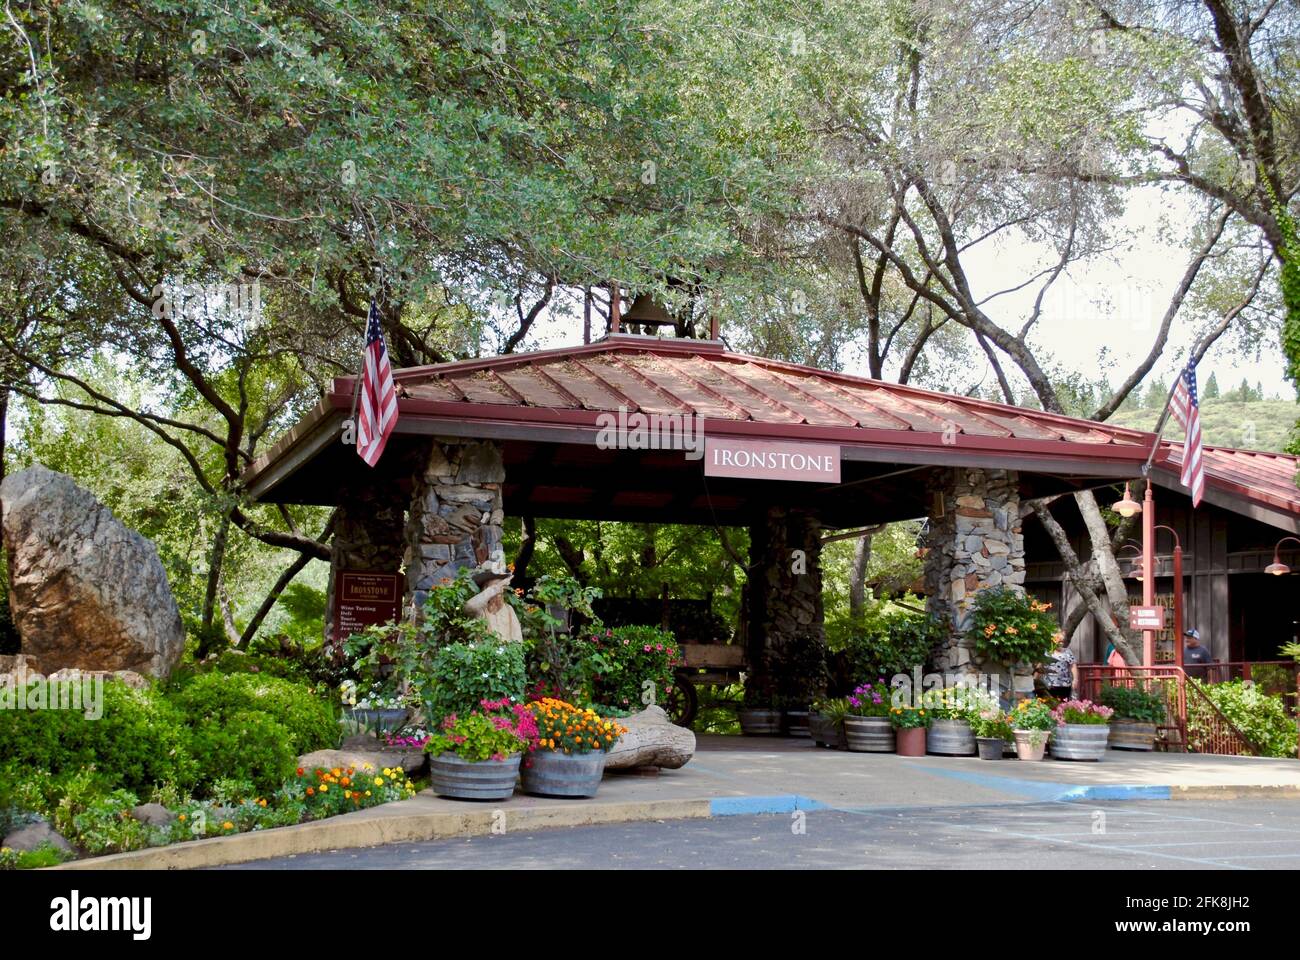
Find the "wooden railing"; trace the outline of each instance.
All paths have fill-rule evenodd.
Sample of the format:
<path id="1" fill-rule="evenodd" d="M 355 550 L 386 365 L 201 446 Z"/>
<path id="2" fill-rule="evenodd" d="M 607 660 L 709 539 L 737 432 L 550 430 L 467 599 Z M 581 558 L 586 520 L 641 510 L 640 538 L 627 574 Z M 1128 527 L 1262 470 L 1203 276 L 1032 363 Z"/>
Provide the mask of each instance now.
<path id="1" fill-rule="evenodd" d="M 1079 696 L 1096 701 L 1105 685 L 1135 687 L 1162 695 L 1165 701 L 1167 723 L 1163 725 L 1166 731 L 1176 734 L 1177 742 L 1193 752 L 1232 755 L 1262 755 L 1263 751 L 1222 713 L 1197 682 L 1190 682 L 1186 672 L 1173 664 L 1148 667 L 1112 667 L 1102 664 L 1079 665 Z M 1230 664 L 1222 664 L 1223 672 L 1227 676 Z"/>

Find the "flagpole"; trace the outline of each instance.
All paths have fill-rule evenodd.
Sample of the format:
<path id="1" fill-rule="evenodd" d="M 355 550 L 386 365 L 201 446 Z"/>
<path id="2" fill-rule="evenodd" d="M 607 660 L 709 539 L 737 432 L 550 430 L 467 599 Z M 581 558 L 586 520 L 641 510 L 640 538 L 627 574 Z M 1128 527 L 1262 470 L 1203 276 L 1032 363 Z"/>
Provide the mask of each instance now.
<path id="1" fill-rule="evenodd" d="M 379 264 L 374 269 L 374 280 L 376 289 L 367 308 L 365 324 L 363 331 L 362 367 L 354 378 L 354 385 L 350 415 L 349 419 L 353 422 L 354 430 L 359 397 L 360 384 L 364 374 L 365 354 L 364 344 L 366 335 L 365 330 L 369 323 L 369 306 L 374 305 L 378 289 L 382 281 L 382 268 Z"/>
<path id="2" fill-rule="evenodd" d="M 1171 409 L 1171 402 L 1179 381 L 1187 367 L 1183 366 L 1175 377 L 1169 390 L 1159 418 L 1155 428 L 1155 437 L 1149 454 L 1141 469 L 1142 477 L 1148 477 L 1155 456 L 1158 449 L 1164 428 L 1167 424 Z"/>

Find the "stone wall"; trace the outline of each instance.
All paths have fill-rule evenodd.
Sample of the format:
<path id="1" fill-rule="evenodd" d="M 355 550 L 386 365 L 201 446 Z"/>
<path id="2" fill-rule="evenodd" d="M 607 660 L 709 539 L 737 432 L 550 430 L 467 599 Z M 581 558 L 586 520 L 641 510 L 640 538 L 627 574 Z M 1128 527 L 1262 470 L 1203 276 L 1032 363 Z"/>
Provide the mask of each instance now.
<path id="1" fill-rule="evenodd" d="M 925 575 L 929 611 L 947 622 L 953 628 L 948 644 L 937 653 L 935 667 L 944 673 L 1002 672 L 975 660 L 971 642 L 963 636 L 970 623 L 972 596 L 981 588 L 1006 585 L 1020 592 L 1024 592 L 1025 560 L 1016 472 L 959 467 L 936 472 L 929 483 L 932 494 L 942 500 L 942 515 L 930 517 L 925 562 Z M 1017 690 L 1024 687 L 1027 679 L 1017 677 Z"/>
<path id="2" fill-rule="evenodd" d="M 337 575 L 342 571 L 357 571 L 400 574 L 404 550 L 403 536 L 407 498 L 398 491 L 395 484 L 378 484 L 374 486 L 348 491 L 342 496 L 335 522 L 325 618 L 325 635 L 327 639 L 333 636 L 334 594 Z"/>
<path id="3" fill-rule="evenodd" d="M 747 692 L 761 699 L 771 694 L 783 699 L 786 707 L 804 706 L 825 691 L 825 642 L 820 555 L 821 526 L 814 516 L 803 511 L 769 508 L 763 521 L 751 526 L 751 571 L 746 593 L 748 606 L 747 658 L 751 680 L 746 683 Z"/>
<path id="4" fill-rule="evenodd" d="M 405 531 L 406 609 L 409 615 L 422 608 L 428 590 L 444 579 L 453 579 L 460 568 L 485 568 L 497 573 L 505 573 L 502 533 L 503 516 L 501 486 L 506 476 L 500 449 L 494 442 L 438 438 L 430 442 L 427 457 L 415 474 Z"/>

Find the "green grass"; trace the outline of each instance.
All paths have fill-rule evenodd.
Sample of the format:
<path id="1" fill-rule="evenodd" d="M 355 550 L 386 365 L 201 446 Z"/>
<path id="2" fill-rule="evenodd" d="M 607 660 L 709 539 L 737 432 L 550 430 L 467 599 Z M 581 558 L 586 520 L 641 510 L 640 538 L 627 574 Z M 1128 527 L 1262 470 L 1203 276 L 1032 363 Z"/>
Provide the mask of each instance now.
<path id="1" fill-rule="evenodd" d="M 1300 405 L 1287 400 L 1247 401 L 1202 400 L 1201 407 L 1202 429 L 1206 445 L 1283 452 L 1300 415 Z M 1119 411 L 1106 422 L 1114 425 L 1147 430 L 1154 428 L 1160 411 L 1152 409 Z M 1177 441 L 1183 439 L 1183 432 L 1177 421 L 1171 418 L 1164 431 L 1163 438 Z"/>

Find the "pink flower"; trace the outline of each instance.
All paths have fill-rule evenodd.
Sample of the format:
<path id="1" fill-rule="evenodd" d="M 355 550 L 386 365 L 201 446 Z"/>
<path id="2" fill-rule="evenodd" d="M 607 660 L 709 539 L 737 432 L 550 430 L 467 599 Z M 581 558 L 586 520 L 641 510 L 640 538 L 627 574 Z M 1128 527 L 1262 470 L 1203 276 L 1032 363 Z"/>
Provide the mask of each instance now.
<path id="1" fill-rule="evenodd" d="M 644 652 L 650 652 L 651 648 L 648 644 L 643 647 Z"/>

